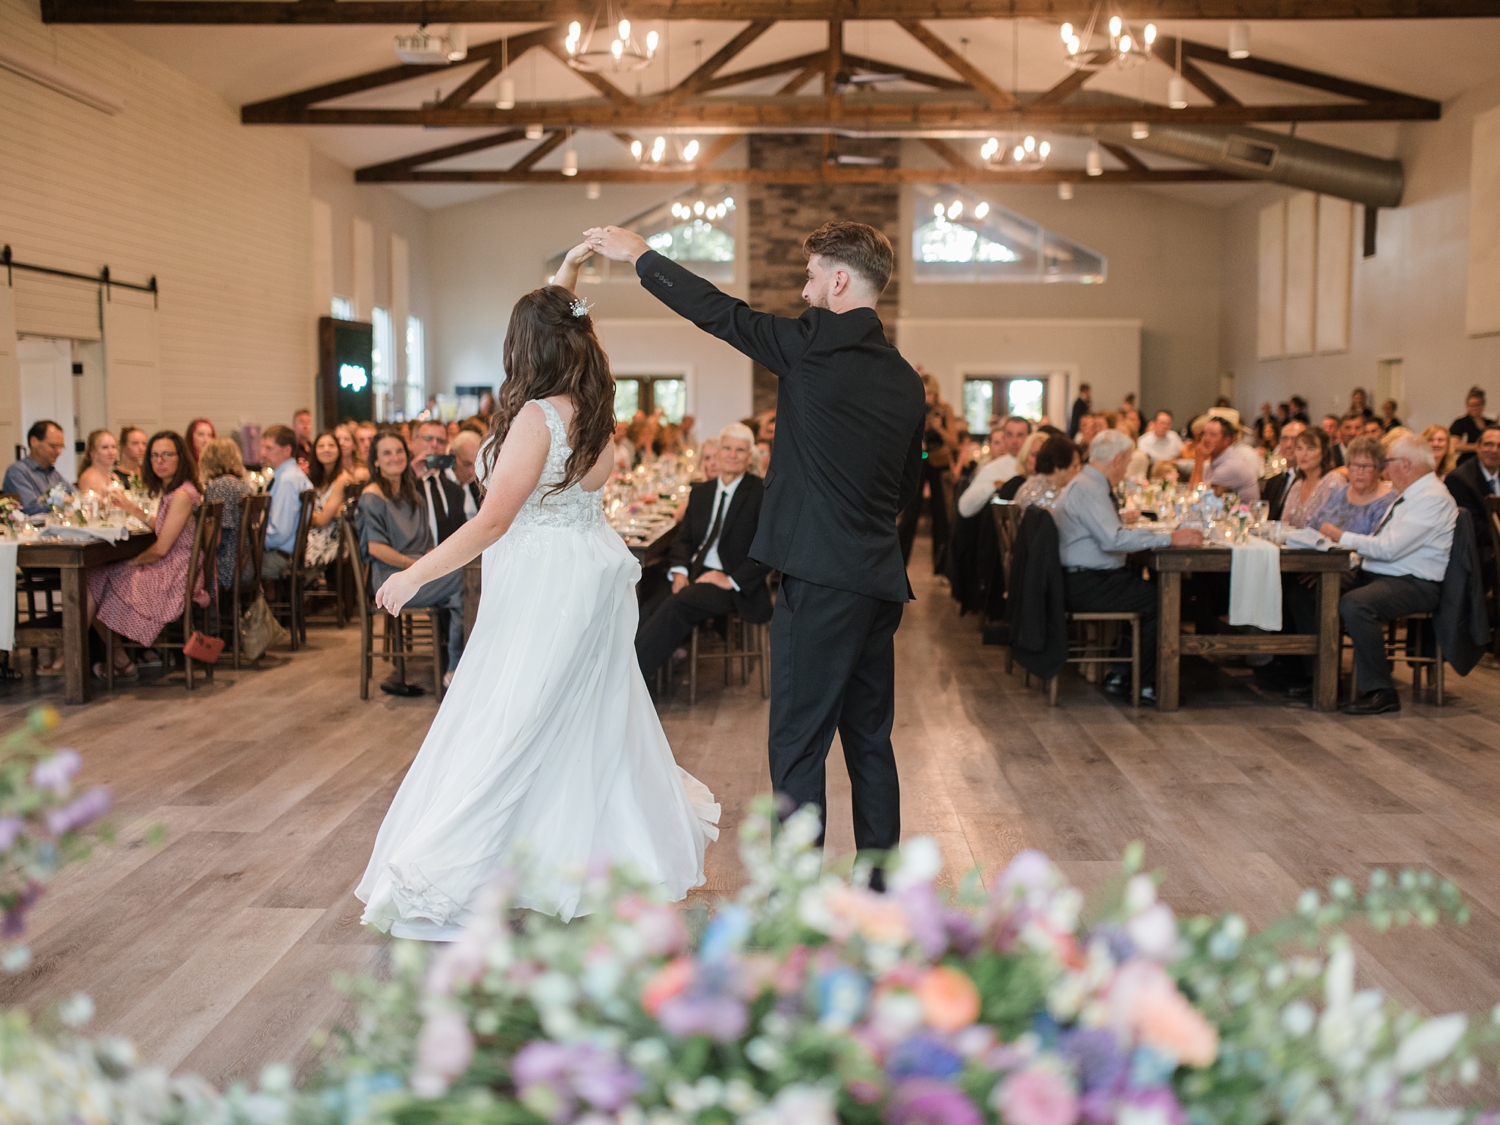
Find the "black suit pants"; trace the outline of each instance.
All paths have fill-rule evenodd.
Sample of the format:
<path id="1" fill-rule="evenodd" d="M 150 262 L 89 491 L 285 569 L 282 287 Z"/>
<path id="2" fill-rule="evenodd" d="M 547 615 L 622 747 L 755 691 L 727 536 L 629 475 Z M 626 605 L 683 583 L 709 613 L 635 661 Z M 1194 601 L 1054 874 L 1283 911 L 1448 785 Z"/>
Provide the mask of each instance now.
<path id="1" fill-rule="evenodd" d="M 1150 686 L 1156 683 L 1159 596 L 1157 586 L 1141 577 L 1137 571 L 1127 567 L 1118 569 L 1069 571 L 1065 575 L 1066 606 L 1069 612 L 1132 612 L 1140 614 L 1141 686 Z M 1128 662 L 1116 666 L 1115 670 L 1126 676 L 1130 675 L 1128 660 L 1130 650 L 1128 633 L 1122 631 L 1118 653 Z"/>
<path id="2" fill-rule="evenodd" d="M 1342 596 L 1339 603 L 1339 613 L 1353 649 L 1356 684 L 1361 693 L 1394 688 L 1385 648 L 1385 622 L 1413 613 L 1433 613 L 1438 607 L 1442 583 L 1407 575 L 1395 576 L 1378 575 L 1361 570 L 1355 574 L 1354 588 Z"/>
<path id="3" fill-rule="evenodd" d="M 946 572 L 950 537 L 949 522 L 949 493 L 948 486 L 950 470 L 946 467 L 937 468 L 924 461 L 922 465 L 922 481 L 926 489 L 919 488 L 916 496 L 898 518 L 898 530 L 904 562 L 909 562 L 924 502 L 929 506 L 934 575 Z"/>
<path id="4" fill-rule="evenodd" d="M 770 630 L 772 683 L 769 738 L 770 771 L 774 792 L 788 796 L 796 807 L 816 805 L 826 818 L 825 764 L 835 731 L 840 735 L 852 788 L 855 843 L 858 849 L 891 849 L 900 842 L 899 784 L 890 735 L 894 718 L 894 636 L 902 616 L 903 604 L 811 583 L 788 575 L 783 577 Z"/>
<path id="5" fill-rule="evenodd" d="M 668 660 L 672 653 L 688 639 L 694 626 L 700 622 L 731 613 L 736 608 L 732 591 L 704 582 L 691 582 L 680 593 L 672 594 L 666 588 L 642 608 L 635 644 L 639 664 L 644 677 L 649 680 Z"/>

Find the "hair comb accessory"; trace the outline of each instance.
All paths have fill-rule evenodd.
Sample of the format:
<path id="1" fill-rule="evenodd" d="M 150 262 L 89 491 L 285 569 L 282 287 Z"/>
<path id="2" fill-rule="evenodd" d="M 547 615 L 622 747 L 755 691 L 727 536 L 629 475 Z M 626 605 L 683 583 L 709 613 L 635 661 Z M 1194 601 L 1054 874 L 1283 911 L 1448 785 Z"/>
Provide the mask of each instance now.
<path id="1" fill-rule="evenodd" d="M 593 306 L 582 298 L 575 298 L 570 307 L 572 315 L 576 318 L 581 318 L 588 315 Z"/>

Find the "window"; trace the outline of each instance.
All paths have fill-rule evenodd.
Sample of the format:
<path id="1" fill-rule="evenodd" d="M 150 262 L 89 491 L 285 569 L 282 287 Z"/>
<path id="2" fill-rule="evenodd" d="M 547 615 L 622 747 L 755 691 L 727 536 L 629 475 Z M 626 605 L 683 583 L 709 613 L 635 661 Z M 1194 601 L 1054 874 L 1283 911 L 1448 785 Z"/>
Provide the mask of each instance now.
<path id="1" fill-rule="evenodd" d="M 989 421 L 993 412 L 994 394 L 994 383 L 989 380 L 967 379 L 963 384 L 963 414 L 969 434 L 979 435 L 989 433 Z"/>
<path id="2" fill-rule="evenodd" d="M 618 224 L 642 235 L 652 249 L 684 265 L 706 279 L 717 282 L 733 282 L 736 245 L 734 229 L 736 202 L 731 185 L 692 186 L 677 196 Z M 592 283 L 620 279 L 636 282 L 635 270 L 627 263 L 612 263 L 596 256 L 583 266 L 579 281 Z M 546 264 L 549 282 L 561 266 L 566 250 L 552 256 Z"/>
<path id="3" fill-rule="evenodd" d="M 687 410 L 686 380 L 678 376 L 617 376 L 615 392 L 615 420 L 629 422 L 638 411 L 649 415 L 660 409 L 665 422 L 681 423 Z"/>
<path id="4" fill-rule="evenodd" d="M 335 319 L 350 321 L 355 320 L 351 299 L 334 295 L 331 302 L 331 316 Z"/>
<path id="5" fill-rule="evenodd" d="M 964 419 L 971 434 L 988 434 L 991 429 L 991 420 L 1011 416 L 1025 418 L 1034 423 L 1041 421 L 1045 414 L 1048 377 L 1043 375 L 1028 376 L 978 376 L 965 379 L 963 390 Z"/>
<path id="6" fill-rule="evenodd" d="M 990 201 L 970 190 L 953 185 L 935 186 L 917 190 L 912 240 L 913 276 L 919 282 L 956 282 L 1103 283 L 1108 269 L 1105 257 Z"/>
<path id="7" fill-rule="evenodd" d="M 388 310 L 376 306 L 372 311 L 373 340 L 372 355 L 372 387 L 374 395 L 374 421 L 384 421 L 391 417 L 391 397 L 395 374 L 393 369 L 396 353 L 391 318 Z"/>
<path id="8" fill-rule="evenodd" d="M 425 409 L 426 403 L 424 330 L 421 320 L 414 316 L 408 316 L 406 328 L 406 355 L 405 416 L 409 419 L 415 418 Z"/>

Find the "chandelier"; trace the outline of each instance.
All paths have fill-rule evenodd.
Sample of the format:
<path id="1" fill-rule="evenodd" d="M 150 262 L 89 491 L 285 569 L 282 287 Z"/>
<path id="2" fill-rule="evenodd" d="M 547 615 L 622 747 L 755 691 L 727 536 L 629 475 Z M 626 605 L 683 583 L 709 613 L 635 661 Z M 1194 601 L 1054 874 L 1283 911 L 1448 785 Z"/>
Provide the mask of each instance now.
<path id="1" fill-rule="evenodd" d="M 1064 23 L 1061 28 L 1061 36 L 1065 49 L 1065 61 L 1074 70 L 1097 70 L 1112 64 L 1121 67 L 1133 66 L 1150 59 L 1157 34 L 1155 23 L 1147 23 L 1139 33 L 1117 13 L 1111 15 L 1107 21 L 1108 47 L 1094 47 L 1096 28 L 1103 13 L 1103 4 L 1099 3 L 1093 10 L 1086 25 L 1080 31 L 1071 23 Z"/>
<path id="2" fill-rule="evenodd" d="M 658 135 L 648 150 L 639 139 L 631 140 L 630 151 L 638 166 L 653 171 L 682 171 L 693 168 L 700 152 L 700 143 L 694 138 L 679 147 L 669 145 L 666 137 Z M 676 152 L 668 150 L 676 147 Z"/>
<path id="3" fill-rule="evenodd" d="M 579 21 L 571 21 L 564 44 L 567 52 L 567 64 L 577 70 L 599 73 L 640 70 L 650 64 L 659 43 L 659 35 L 654 29 L 646 35 L 644 47 L 633 38 L 631 22 L 617 11 L 612 0 L 606 0 L 595 12 L 586 32 Z M 604 36 L 600 29 L 601 14 L 605 28 L 612 28 L 614 33 L 607 45 L 595 46 L 596 32 L 602 45 Z"/>
<path id="4" fill-rule="evenodd" d="M 1003 145 L 996 137 L 991 137 L 981 146 L 980 155 L 988 166 L 1002 166 L 1008 164 L 1012 167 L 1024 170 L 1035 170 L 1043 167 L 1051 151 L 1051 144 L 1045 140 L 1038 141 L 1034 136 L 1029 134 L 1012 144 Z"/>

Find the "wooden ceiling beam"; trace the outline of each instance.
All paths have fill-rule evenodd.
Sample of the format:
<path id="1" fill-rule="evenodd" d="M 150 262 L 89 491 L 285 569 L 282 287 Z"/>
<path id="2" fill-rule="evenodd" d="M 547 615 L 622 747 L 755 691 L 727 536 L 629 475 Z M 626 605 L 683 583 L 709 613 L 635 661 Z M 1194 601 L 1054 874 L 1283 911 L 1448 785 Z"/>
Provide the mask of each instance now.
<path id="1" fill-rule="evenodd" d="M 844 58 L 846 66 L 881 74 L 898 74 L 906 81 L 936 89 L 949 90 L 967 90 L 971 88 L 966 82 L 926 72 L 900 64 L 885 61 L 866 56 L 853 55 L 845 53 Z"/>
<path id="2" fill-rule="evenodd" d="M 482 66 L 469 78 L 439 103 L 444 108 L 453 108 L 467 104 L 485 85 L 499 74 L 501 69 L 501 60 L 492 58 Z"/>
<path id="3" fill-rule="evenodd" d="M 559 130 L 549 134 L 537 145 L 513 164 L 508 172 L 519 174 L 530 171 L 535 164 L 562 144 L 567 138 L 566 131 Z M 448 173 L 434 172 L 426 175 L 443 175 Z M 561 172 L 555 174 L 561 178 Z"/>
<path id="4" fill-rule="evenodd" d="M 916 39 L 931 52 L 968 82 L 973 88 L 983 94 L 994 108 L 1001 109 L 1013 108 L 1017 103 L 1015 97 L 977 68 L 918 20 L 899 20 L 900 26 Z"/>
<path id="5" fill-rule="evenodd" d="M 1242 104 L 1240 100 L 1226 90 L 1189 59 L 1183 59 L 1181 72 L 1182 76 L 1190 85 L 1206 96 L 1217 106 Z"/>
<path id="6" fill-rule="evenodd" d="M 1183 57 L 1283 81 L 1366 102 L 1385 102 L 1406 101 L 1428 108 L 1432 120 L 1440 115 L 1440 103 L 1386 88 L 1361 83 L 1254 56 L 1242 59 L 1231 58 L 1223 49 L 1184 39 L 1182 43 Z"/>
<path id="7" fill-rule="evenodd" d="M 947 142 L 938 138 L 921 138 L 922 142 L 932 151 L 945 160 L 950 168 L 967 168 L 971 167 L 970 163 L 960 152 Z"/>
<path id="8" fill-rule="evenodd" d="M 1083 168 L 1047 168 L 1031 172 L 1001 172 L 971 167 L 952 167 L 928 169 L 825 165 L 814 168 L 709 170 L 701 166 L 670 171 L 630 168 L 580 169 L 576 177 L 565 177 L 559 172 L 527 170 L 476 170 L 426 171 L 414 169 L 387 174 L 380 182 L 449 183 L 513 183 L 558 184 L 588 181 L 606 183 L 687 183 L 716 182 L 765 184 L 936 183 L 993 184 L 1043 184 L 1063 182 L 1097 184 L 1126 183 L 1187 183 L 1239 181 L 1240 177 L 1205 169 L 1133 171 L 1105 170 L 1100 176 L 1089 176 Z"/>
<path id="9" fill-rule="evenodd" d="M 256 25 L 478 23 L 554 22 L 588 18 L 593 6 L 580 0 L 40 0 L 43 22 L 80 24 Z M 631 0 L 629 14 L 633 21 L 676 19 L 711 20 L 806 20 L 1028 18 L 1050 20 L 1087 13 L 1087 3 L 1061 7 L 1056 0 Z M 1495 16 L 1494 0 L 1156 0 L 1120 0 L 1110 8 L 1128 20 L 1284 20 L 1441 19 Z"/>
<path id="10" fill-rule="evenodd" d="M 1053 105 L 1060 104 L 1073 93 L 1082 88 L 1096 71 L 1081 68 L 1074 71 L 1041 94 L 1031 104 L 1038 105 Z"/>
<path id="11" fill-rule="evenodd" d="M 776 77 L 801 70 L 815 62 L 819 67 L 826 51 L 821 50 L 814 52 L 726 74 L 718 75 L 703 82 L 701 93 L 709 93 L 717 90 L 740 85 L 770 77 Z"/>
<path id="12" fill-rule="evenodd" d="M 707 83 L 714 78 L 719 70 L 773 26 L 774 21 L 765 20 L 751 22 L 726 44 L 678 84 L 670 93 L 669 97 L 674 100 L 703 92 Z"/>
<path id="13" fill-rule="evenodd" d="M 826 49 L 810 57 L 809 61 L 796 75 L 777 90 L 777 96 L 793 95 L 806 86 L 808 82 L 825 71 L 827 54 Z"/>
<path id="14" fill-rule="evenodd" d="M 1105 142 L 1100 142 L 1100 147 L 1123 165 L 1126 170 L 1136 172 L 1147 170 L 1147 165 L 1128 149 L 1116 144 Z"/>
<path id="15" fill-rule="evenodd" d="M 571 72 L 601 93 L 610 101 L 619 106 L 633 106 L 637 101 L 602 75 L 586 70 L 569 68 Z M 542 44 L 542 48 L 552 55 L 565 66 L 568 66 L 568 55 L 559 41 L 551 40 Z"/>
<path id="16" fill-rule="evenodd" d="M 243 107 L 240 118 L 246 124 L 447 126 L 452 127 L 515 127 L 537 122 L 545 126 L 614 130 L 645 129 L 759 131 L 778 128 L 814 132 L 854 128 L 889 134 L 956 129 L 993 130 L 1031 126 L 1127 123 L 1135 121 L 1164 124 L 1221 125 L 1286 122 L 1433 120 L 1440 116 L 1439 105 L 1409 98 L 1393 102 L 1330 104 L 1191 106 L 1178 110 L 1159 105 L 1023 105 L 1011 112 L 972 102 L 861 98 L 845 100 L 837 120 L 831 119 L 826 99 L 780 97 L 764 99 L 711 99 L 662 107 L 650 100 L 631 104 L 592 101 L 553 103 L 506 110 L 484 106 L 405 108 L 319 108 L 284 99 Z"/>
<path id="17" fill-rule="evenodd" d="M 469 141 L 425 151 L 395 160 L 369 166 L 356 170 L 355 175 L 356 182 L 381 182 L 382 178 L 392 173 L 412 170 L 428 164 L 524 140 L 526 136 L 524 129 L 515 129 Z"/>

